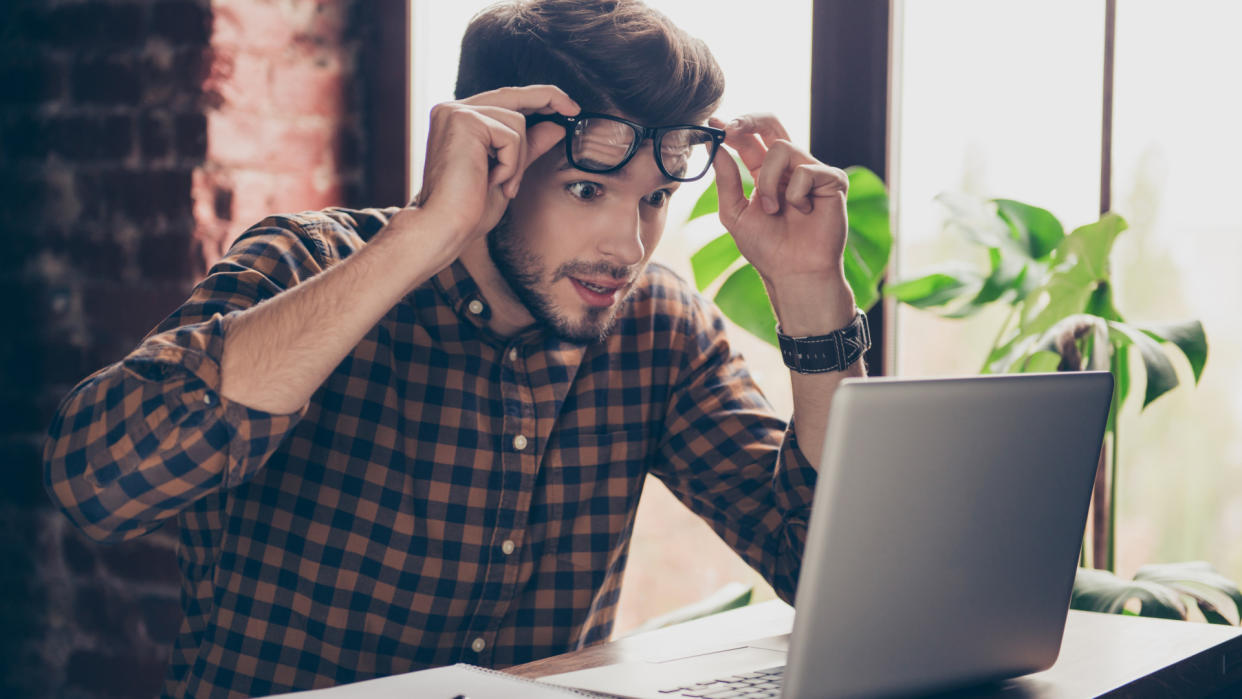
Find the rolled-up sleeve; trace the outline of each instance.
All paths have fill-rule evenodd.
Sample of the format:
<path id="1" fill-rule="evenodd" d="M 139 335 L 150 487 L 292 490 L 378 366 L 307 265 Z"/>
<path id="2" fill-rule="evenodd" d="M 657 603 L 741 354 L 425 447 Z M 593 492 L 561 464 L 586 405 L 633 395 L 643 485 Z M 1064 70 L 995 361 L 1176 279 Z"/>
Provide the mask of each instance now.
<path id="1" fill-rule="evenodd" d="M 49 428 L 43 455 L 44 485 L 53 501 L 88 535 L 98 540 L 121 541 L 146 534 L 206 494 L 246 482 L 267 461 L 307 408 L 286 415 L 262 412 L 220 396 L 222 353 L 232 315 L 265 300 L 322 270 L 326 260 L 319 236 L 289 219 L 268 219 L 242 236 L 193 291 L 189 299 L 154 329 L 130 355 L 82 380 L 62 401 Z"/>
<path id="2" fill-rule="evenodd" d="M 659 452 L 651 471 L 667 484 L 675 496 L 706 521 L 749 565 L 761 573 L 782 599 L 792 603 L 798 578 L 817 473 L 798 448 L 792 423 L 778 418 L 748 372 L 741 356 L 731 350 L 719 312 L 704 301 L 686 318 L 691 339 L 670 401 Z"/>

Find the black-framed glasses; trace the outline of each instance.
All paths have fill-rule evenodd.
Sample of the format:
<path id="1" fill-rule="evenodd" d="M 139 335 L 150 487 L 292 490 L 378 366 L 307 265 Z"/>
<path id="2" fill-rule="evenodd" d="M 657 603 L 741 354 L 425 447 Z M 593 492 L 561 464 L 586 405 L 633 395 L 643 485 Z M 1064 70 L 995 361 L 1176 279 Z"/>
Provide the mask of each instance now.
<path id="1" fill-rule="evenodd" d="M 655 161 L 661 172 L 670 179 L 684 182 L 696 180 L 706 174 L 725 135 L 725 130 L 701 125 L 683 124 L 649 127 L 618 117 L 601 113 L 583 112 L 573 117 L 557 113 L 528 115 L 527 127 L 549 120 L 566 128 L 565 148 L 566 158 L 571 166 L 587 172 L 601 174 L 613 172 L 623 168 L 635 155 L 643 141 L 651 139 Z"/>

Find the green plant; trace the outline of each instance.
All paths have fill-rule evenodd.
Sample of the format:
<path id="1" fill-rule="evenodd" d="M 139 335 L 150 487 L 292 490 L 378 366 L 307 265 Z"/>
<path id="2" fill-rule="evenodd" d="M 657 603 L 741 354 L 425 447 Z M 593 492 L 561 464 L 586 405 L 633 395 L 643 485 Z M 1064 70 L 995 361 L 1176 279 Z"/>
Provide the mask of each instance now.
<path id="1" fill-rule="evenodd" d="M 982 373 L 1106 369 L 1114 374 L 1115 386 L 1094 494 L 1090 565 L 1110 571 L 1115 570 L 1116 506 L 1120 408 L 1135 390 L 1132 362 L 1136 355 L 1143 370 L 1143 408 L 1179 385 L 1171 355 L 1183 355 L 1197 384 L 1207 359 L 1207 342 L 1202 324 L 1197 319 L 1159 325 L 1128 323 L 1115 306 L 1109 260 L 1116 237 L 1127 228 L 1123 217 L 1110 213 L 1067 234 L 1059 221 L 1048 210 L 1007 199 L 982 200 L 946 195 L 940 196 L 950 213 L 947 226 L 980 249 L 988 264 L 983 272 L 962 264 L 948 265 L 887 287 L 885 293 L 906 304 L 960 320 L 995 304 L 1008 307 L 1007 315 L 986 354 L 981 369 Z M 1203 563 L 1179 563 L 1144 567 L 1131 582 L 1103 572 L 1082 568 L 1075 583 L 1074 608 L 1118 612 L 1138 604 L 1132 613 L 1186 619 L 1192 606 L 1208 621 L 1237 624 L 1242 598 L 1237 586 Z M 1084 545 L 1082 565 L 1089 565 Z"/>
<path id="2" fill-rule="evenodd" d="M 850 183 L 847 198 L 847 212 L 849 227 L 844 263 L 845 273 L 859 307 L 867 310 L 880 298 L 879 285 L 888 263 L 892 242 L 889 226 L 888 197 L 883 182 L 871 171 L 861 167 L 847 168 Z M 700 291 L 705 291 L 723 277 L 713 299 L 727 317 L 749 332 L 776 346 L 775 321 L 761 278 L 755 269 L 743 259 L 730 234 L 725 232 L 709 242 L 692 255 L 691 261 L 696 285 Z M 714 182 L 695 203 L 688 220 L 716 213 L 718 209 L 718 197 Z M 753 181 L 742 167 L 744 194 L 749 197 L 753 189 Z"/>

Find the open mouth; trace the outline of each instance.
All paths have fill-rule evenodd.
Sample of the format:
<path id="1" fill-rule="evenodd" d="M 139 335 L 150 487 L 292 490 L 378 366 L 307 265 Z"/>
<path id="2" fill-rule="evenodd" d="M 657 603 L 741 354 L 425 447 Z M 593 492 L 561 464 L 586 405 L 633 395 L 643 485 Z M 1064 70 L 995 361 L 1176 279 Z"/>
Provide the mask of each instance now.
<path id="1" fill-rule="evenodd" d="M 616 301 L 617 293 L 625 285 L 606 285 L 588 281 L 574 277 L 568 277 L 580 295 L 590 306 L 603 307 L 611 305 Z"/>
<path id="2" fill-rule="evenodd" d="M 616 287 L 607 287 L 582 280 L 576 280 L 583 286 L 592 291 L 603 294 L 604 293 L 609 293 L 615 290 Z"/>

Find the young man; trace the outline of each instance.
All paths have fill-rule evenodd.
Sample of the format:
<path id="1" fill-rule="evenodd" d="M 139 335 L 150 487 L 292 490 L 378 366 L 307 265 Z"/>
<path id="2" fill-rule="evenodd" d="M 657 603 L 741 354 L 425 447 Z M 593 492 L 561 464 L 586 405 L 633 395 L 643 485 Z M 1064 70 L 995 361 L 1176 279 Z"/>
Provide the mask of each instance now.
<path id="1" fill-rule="evenodd" d="M 724 82 L 707 48 L 637 1 L 544 0 L 495 7 L 474 20 L 463 41 L 458 98 L 433 110 L 423 189 L 405 209 L 332 210 L 269 218 L 244 234 L 188 299 L 124 360 L 86 379 L 63 401 L 45 450 L 45 481 L 52 498 L 93 538 L 129 540 L 177 516 L 186 614 L 164 692 L 177 696 L 255 695 L 352 681 L 460 661 L 503 667 L 605 640 L 610 633 L 635 510 L 646 473 L 660 478 L 787 599 L 792 599 L 831 394 L 845 374 L 861 374 L 859 342 L 835 367 L 804 362 L 792 376 L 798 432 L 774 414 L 729 346 L 718 310 L 665 268 L 646 264 L 665 227 L 666 203 L 683 181 L 716 171 L 723 223 L 764 279 L 785 335 L 865 338 L 842 268 L 847 177 L 793 145 L 774 116 L 745 116 L 727 124 L 709 119 Z M 750 201 L 722 141 L 738 153 L 758 184 Z"/>

